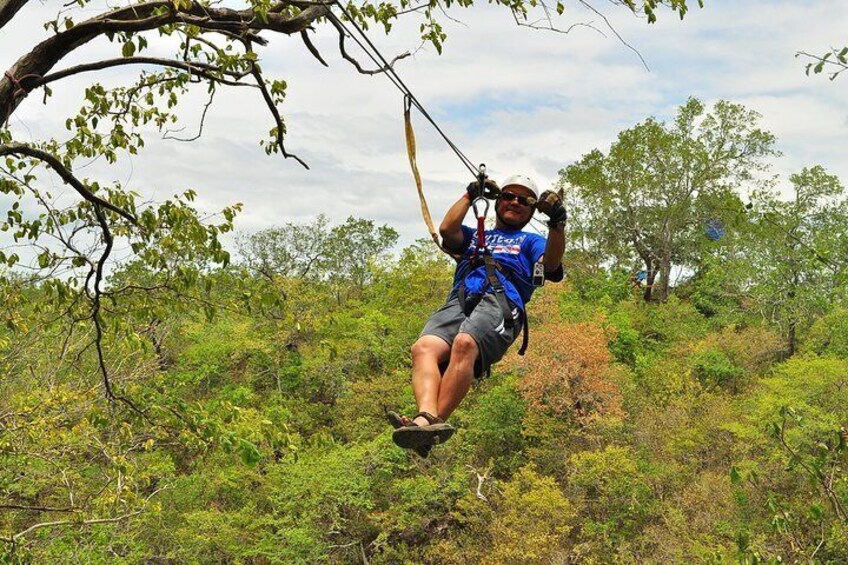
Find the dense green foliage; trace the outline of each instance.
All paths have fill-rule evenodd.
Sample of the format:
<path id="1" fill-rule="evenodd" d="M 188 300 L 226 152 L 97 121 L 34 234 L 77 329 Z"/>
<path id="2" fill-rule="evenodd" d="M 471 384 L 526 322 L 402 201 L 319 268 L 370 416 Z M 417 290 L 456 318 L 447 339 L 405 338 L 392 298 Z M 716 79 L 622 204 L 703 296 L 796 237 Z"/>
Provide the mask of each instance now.
<path id="1" fill-rule="evenodd" d="M 802 353 L 788 359 L 779 326 L 766 325 L 755 310 L 736 310 L 733 320 L 700 311 L 687 299 L 671 298 L 667 303 L 634 302 L 627 279 L 583 264 L 568 284 L 543 289 L 532 302 L 533 338 L 527 359 L 510 356 L 474 390 L 453 418 L 459 433 L 425 461 L 392 445 L 385 409 L 412 410 L 408 350 L 429 311 L 439 305 L 448 290 L 451 265 L 424 242 L 392 257 L 375 247 L 364 278 L 355 269 L 341 276 L 295 277 L 231 267 L 197 271 L 203 302 L 173 296 L 156 299 L 154 323 L 139 324 L 136 339 L 109 339 L 106 351 L 112 377 L 146 414 L 103 398 L 95 356 L 84 350 L 91 327 L 50 324 L 50 284 L 7 278 L 4 301 L 24 323 L 8 324 L 0 337 L 5 378 L 0 385 L 0 526 L 5 561 L 111 563 L 500 563 L 843 562 L 848 550 L 846 443 L 848 357 L 843 336 L 845 310 L 834 309 L 799 334 Z M 371 222 L 348 220 L 351 241 L 390 233 Z M 135 264 L 111 276 L 110 284 L 131 284 L 149 275 Z"/>

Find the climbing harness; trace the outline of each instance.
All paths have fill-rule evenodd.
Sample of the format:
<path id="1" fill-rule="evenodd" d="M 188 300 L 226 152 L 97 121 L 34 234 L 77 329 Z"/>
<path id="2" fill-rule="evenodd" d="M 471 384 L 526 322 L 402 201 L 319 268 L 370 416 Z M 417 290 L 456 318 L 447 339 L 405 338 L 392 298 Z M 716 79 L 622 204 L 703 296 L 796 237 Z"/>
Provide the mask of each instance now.
<path id="1" fill-rule="evenodd" d="M 461 273 L 461 280 L 458 290 L 459 304 L 467 317 L 478 303 L 466 301 L 465 284 L 465 277 L 480 265 L 485 267 L 487 283 L 492 289 L 494 295 L 502 311 L 504 319 L 504 327 L 511 329 L 515 326 L 515 318 L 503 285 L 497 274 L 498 270 L 508 276 L 507 272 L 494 258 L 486 243 L 485 234 L 485 223 L 490 207 L 489 199 L 499 199 L 500 191 L 486 183 L 487 177 L 485 164 L 481 164 L 477 171 L 478 194 L 470 203 L 477 222 L 475 247 L 469 262 L 470 268 Z M 424 219 L 433 240 L 441 250 L 452 257 L 458 262 L 462 260 L 462 254 L 454 253 L 443 246 L 434 226 L 424 194 L 420 174 L 417 166 L 415 137 L 411 121 L 410 111 L 413 103 L 410 97 L 405 96 L 404 115 L 407 150 L 408 156 L 415 180 Z M 523 341 L 518 353 L 524 356 L 529 340 L 529 328 L 526 314 L 523 314 Z M 537 269 L 534 265 L 534 276 Z"/>
<path id="2" fill-rule="evenodd" d="M 492 289 L 492 293 L 502 312 L 504 321 L 504 327 L 510 329 L 515 327 L 516 322 L 512 307 L 506 296 L 505 288 L 497 272 L 499 272 L 509 279 L 510 273 L 497 262 L 487 244 L 485 233 L 485 222 L 490 206 L 489 200 L 487 199 L 486 172 L 485 164 L 480 164 L 478 171 L 478 196 L 472 200 L 471 206 L 477 221 L 476 239 L 474 245 L 474 249 L 469 259 L 468 267 L 460 276 L 460 282 L 457 289 L 459 305 L 467 317 L 478 304 L 480 299 L 469 301 L 466 292 L 465 277 L 481 266 L 484 266 L 487 284 Z M 525 354 L 528 345 L 529 337 L 529 328 L 526 314 L 519 314 L 523 321 L 523 335 L 522 344 L 518 352 L 520 356 Z M 489 190 L 488 195 L 493 196 L 496 192 Z"/>

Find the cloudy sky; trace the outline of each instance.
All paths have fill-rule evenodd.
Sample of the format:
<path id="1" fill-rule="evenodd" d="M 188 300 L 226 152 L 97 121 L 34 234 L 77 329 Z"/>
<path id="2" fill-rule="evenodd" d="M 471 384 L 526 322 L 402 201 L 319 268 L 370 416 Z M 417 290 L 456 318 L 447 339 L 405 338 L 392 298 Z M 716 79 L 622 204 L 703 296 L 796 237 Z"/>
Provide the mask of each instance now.
<path id="1" fill-rule="evenodd" d="M 693 8 L 683 22 L 668 12 L 653 26 L 606 2 L 598 1 L 616 30 L 642 55 L 650 70 L 606 28 L 602 19 L 568 0 L 560 26 L 581 22 L 594 24 L 560 34 L 517 27 L 507 11 L 486 4 L 450 13 L 457 21 L 444 21 L 448 39 L 441 57 L 429 46 L 397 65 L 398 72 L 444 129 L 474 162 L 486 162 L 495 180 L 516 172 L 533 175 L 544 188 L 555 182 L 559 170 L 594 148 L 606 149 L 619 131 L 652 116 L 667 118 L 691 95 L 709 103 L 722 98 L 741 103 L 762 114 L 761 125 L 776 134 L 783 156 L 773 161 L 774 173 L 783 175 L 819 163 L 848 182 L 848 75 L 833 82 L 822 76 L 805 77 L 804 62 L 794 56 L 799 49 L 822 53 L 832 45 L 845 45 L 848 2 L 763 0 L 707 0 L 705 9 Z M 272 125 L 258 92 L 248 88 L 219 93 L 207 119 L 201 141 L 182 143 L 151 137 L 144 151 L 113 168 L 96 162 L 76 172 L 100 180 L 118 179 L 150 198 L 163 198 L 189 187 L 198 190 L 202 209 L 212 211 L 238 201 L 246 205 L 237 227 L 247 232 L 291 221 L 308 221 L 321 212 L 340 222 L 350 214 L 390 224 L 401 233 L 403 244 L 426 235 L 404 147 L 401 94 L 382 76 L 363 76 L 338 56 L 335 32 L 325 26 L 317 30 L 315 42 L 330 66 L 324 69 L 305 49 L 299 38 L 276 37 L 259 53 L 266 74 L 289 82 L 284 114 L 288 125 L 287 148 L 309 163 L 311 171 L 279 156 L 266 156 L 258 144 Z M 437 221 L 470 179 L 468 172 L 422 117 L 415 116 L 420 166 L 432 212 Z M 46 107 L 35 94 L 21 106 L 9 125 L 20 140 L 64 137 L 63 120 L 78 107 L 91 75 L 59 84 Z M 55 4 L 32 1 L 0 35 L 0 67 L 7 68 L 44 32 L 41 24 L 55 11 Z M 417 23 L 399 23 L 388 38 L 374 29 L 370 34 L 386 55 L 417 49 Z M 80 50 L 66 64 L 115 56 L 116 47 L 100 41 Z M 186 100 L 184 136 L 195 133 L 204 99 L 200 91 Z M 135 75 L 119 69 L 97 75 L 107 85 L 126 83 Z M 155 43 L 151 53 L 168 53 L 167 45 Z"/>

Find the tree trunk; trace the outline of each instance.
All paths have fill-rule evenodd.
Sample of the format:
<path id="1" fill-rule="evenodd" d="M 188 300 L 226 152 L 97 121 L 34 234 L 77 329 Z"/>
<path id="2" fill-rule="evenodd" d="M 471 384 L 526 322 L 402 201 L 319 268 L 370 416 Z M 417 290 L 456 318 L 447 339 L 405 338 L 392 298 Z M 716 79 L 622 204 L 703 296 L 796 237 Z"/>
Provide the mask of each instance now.
<path id="1" fill-rule="evenodd" d="M 797 289 L 800 283 L 800 276 L 798 270 L 793 267 L 793 272 L 791 282 L 791 286 L 787 294 L 787 303 L 789 318 L 787 336 L 787 358 L 793 356 L 797 349 L 797 338 L 796 334 L 797 326 L 797 322 L 795 302 L 797 294 Z"/>
<path id="2" fill-rule="evenodd" d="M 651 302 L 653 295 L 653 288 L 656 278 L 656 271 L 654 262 L 649 259 L 646 263 L 646 285 L 643 297 L 645 302 Z"/>
<path id="3" fill-rule="evenodd" d="M 788 325 L 787 342 L 787 358 L 791 357 L 795 354 L 797 346 L 796 329 L 796 325 L 797 325 L 795 320 L 790 320 Z"/>
<path id="4" fill-rule="evenodd" d="M 663 257 L 659 265 L 660 273 L 659 286 L 658 291 L 655 295 L 655 300 L 662 302 L 667 301 L 670 290 L 670 275 L 672 264 L 669 257 Z"/>

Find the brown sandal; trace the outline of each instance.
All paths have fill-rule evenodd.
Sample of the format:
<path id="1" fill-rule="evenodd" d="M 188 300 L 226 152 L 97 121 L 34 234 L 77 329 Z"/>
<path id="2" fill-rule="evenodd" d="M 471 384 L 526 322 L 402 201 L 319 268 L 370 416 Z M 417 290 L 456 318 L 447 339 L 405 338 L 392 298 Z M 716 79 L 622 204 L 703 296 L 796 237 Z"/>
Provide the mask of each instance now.
<path id="1" fill-rule="evenodd" d="M 455 431 L 455 428 L 446 423 L 442 419 L 427 412 L 419 412 L 412 418 L 424 417 L 429 423 L 428 425 L 420 426 L 413 423 L 397 428 L 393 433 L 392 437 L 394 442 L 399 446 L 403 448 L 415 448 L 425 446 L 431 446 L 443 443 L 449 439 Z"/>
<path id="2" fill-rule="evenodd" d="M 407 426 L 415 426 L 414 422 L 409 418 L 392 411 L 386 411 L 386 417 L 392 427 L 398 429 Z M 429 456 L 432 445 L 425 445 L 413 448 L 412 448 L 414 452 L 422 458 L 426 458 Z"/>

